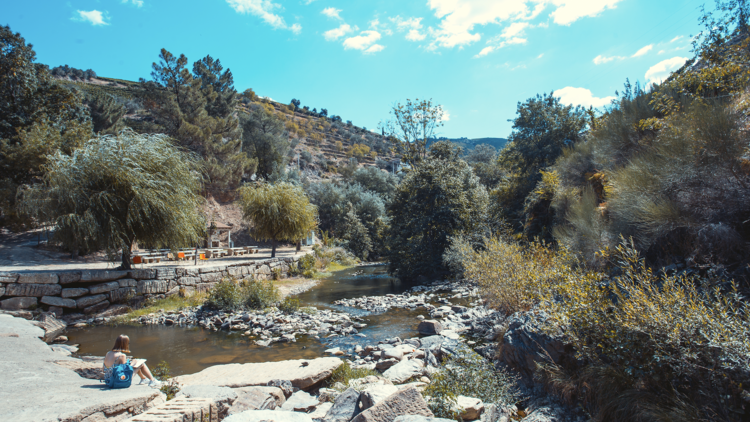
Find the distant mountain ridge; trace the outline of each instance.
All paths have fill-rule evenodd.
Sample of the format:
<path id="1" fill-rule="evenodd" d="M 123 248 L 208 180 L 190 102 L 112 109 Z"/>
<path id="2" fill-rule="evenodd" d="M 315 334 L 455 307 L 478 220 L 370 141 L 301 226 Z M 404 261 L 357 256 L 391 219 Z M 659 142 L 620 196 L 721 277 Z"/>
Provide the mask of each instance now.
<path id="1" fill-rule="evenodd" d="M 485 144 L 492 146 L 499 151 L 507 145 L 509 139 L 503 138 L 495 138 L 491 137 L 470 139 L 466 138 L 450 138 L 443 137 L 439 138 L 433 138 L 428 142 L 428 146 L 435 142 L 446 140 L 463 147 L 465 153 L 468 152 L 478 145 Z"/>

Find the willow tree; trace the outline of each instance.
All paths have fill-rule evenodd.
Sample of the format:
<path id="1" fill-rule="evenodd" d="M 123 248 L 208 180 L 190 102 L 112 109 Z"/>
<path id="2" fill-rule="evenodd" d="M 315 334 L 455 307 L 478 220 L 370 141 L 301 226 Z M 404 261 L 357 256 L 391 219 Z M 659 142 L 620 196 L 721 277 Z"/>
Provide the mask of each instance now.
<path id="1" fill-rule="evenodd" d="M 205 230 L 205 220 L 199 209 L 202 198 L 199 194 L 202 182 L 202 170 L 196 156 L 178 148 L 165 135 L 140 135 L 126 128 L 116 136 L 101 136 L 90 140 L 70 155 L 59 152 L 49 157 L 42 183 L 24 192 L 24 205 L 26 210 L 40 220 L 54 224 L 56 240 L 75 254 L 78 250 L 93 250 L 122 251 L 122 269 L 130 269 L 132 247 L 137 242 L 142 245 L 173 248 L 193 245 L 202 237 Z"/>
<path id="2" fill-rule="evenodd" d="M 301 187 L 285 182 L 273 184 L 245 185 L 240 190 L 240 203 L 245 218 L 254 224 L 254 230 L 253 234 L 256 239 L 264 241 L 272 241 L 272 257 L 275 257 L 277 242 L 282 241 L 296 242 L 303 238 L 317 226 L 317 208 L 311 204 Z"/>

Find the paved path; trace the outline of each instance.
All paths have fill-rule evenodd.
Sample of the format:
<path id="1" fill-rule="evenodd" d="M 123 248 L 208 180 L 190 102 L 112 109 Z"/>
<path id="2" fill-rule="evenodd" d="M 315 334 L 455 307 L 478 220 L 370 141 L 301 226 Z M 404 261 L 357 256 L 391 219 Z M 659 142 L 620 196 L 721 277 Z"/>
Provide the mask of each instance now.
<path id="1" fill-rule="evenodd" d="M 53 350 L 39 338 L 45 333 L 27 320 L 0 314 L 0 372 L 4 375 L 0 387 L 0 420 L 13 422 L 80 421 L 88 417 L 92 420 L 100 420 L 107 417 L 125 418 L 130 416 L 128 409 L 134 409 L 139 413 L 147 408 L 163 403 L 162 393 L 145 385 L 134 385 L 127 389 L 110 390 L 103 386 L 99 381 L 83 378 L 72 370 L 53 363 L 54 361 L 74 360 Z"/>

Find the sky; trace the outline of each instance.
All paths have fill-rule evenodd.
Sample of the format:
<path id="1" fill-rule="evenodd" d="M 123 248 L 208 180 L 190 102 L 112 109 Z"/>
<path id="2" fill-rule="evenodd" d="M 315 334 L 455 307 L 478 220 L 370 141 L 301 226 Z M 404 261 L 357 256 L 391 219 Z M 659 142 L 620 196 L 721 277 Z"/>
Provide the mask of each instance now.
<path id="1" fill-rule="evenodd" d="M 712 6 L 713 0 L 242 0 L 25 0 L 3 2 L 0 6 L 0 24 L 7 24 L 35 47 L 37 62 L 93 70 L 100 76 L 130 80 L 150 77 L 151 66 L 162 47 L 175 54 L 185 54 L 191 63 L 211 54 L 232 71 L 237 90 L 251 88 L 258 94 L 286 104 L 295 98 L 311 108 L 323 109 L 374 131 L 380 121 L 387 119 L 394 104 L 410 99 L 431 99 L 444 108 L 445 118 L 438 135 L 453 138 L 508 137 L 518 104 L 538 94 L 553 92 L 565 103 L 600 108 L 608 104 L 627 79 L 644 85 L 661 81 L 693 55 L 690 38 L 699 32 L 700 5 Z"/>

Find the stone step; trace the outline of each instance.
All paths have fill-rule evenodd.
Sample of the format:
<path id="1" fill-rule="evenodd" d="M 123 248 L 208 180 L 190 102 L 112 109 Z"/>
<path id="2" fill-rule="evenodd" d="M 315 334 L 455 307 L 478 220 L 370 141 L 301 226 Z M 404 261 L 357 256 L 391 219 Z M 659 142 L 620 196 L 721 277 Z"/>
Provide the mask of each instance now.
<path id="1" fill-rule="evenodd" d="M 125 422 L 218 422 L 218 409 L 213 399 L 209 398 L 191 398 L 182 397 L 176 398 L 127 420 Z"/>

